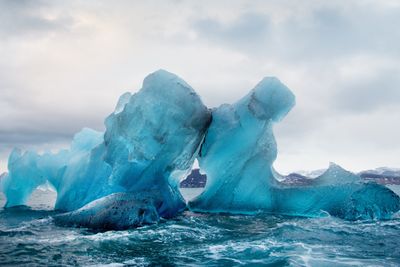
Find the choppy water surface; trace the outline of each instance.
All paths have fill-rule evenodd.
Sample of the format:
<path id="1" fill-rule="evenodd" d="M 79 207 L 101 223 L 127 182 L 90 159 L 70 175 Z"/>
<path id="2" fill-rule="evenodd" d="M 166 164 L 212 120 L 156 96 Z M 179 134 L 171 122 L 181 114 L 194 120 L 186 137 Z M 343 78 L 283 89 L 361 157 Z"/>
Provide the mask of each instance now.
<path id="1" fill-rule="evenodd" d="M 166 221 L 159 224 L 126 231 L 92 232 L 86 229 L 66 228 L 55 226 L 51 218 L 55 193 L 48 191 L 36 191 L 30 202 L 32 209 L 0 209 L 0 265 L 109 265 L 119 266 L 128 265 L 138 266 L 157 265 L 201 265 L 214 266 L 229 265 L 316 266 L 351 266 L 355 265 L 374 266 L 398 266 L 400 262 L 400 217 L 389 221 L 365 222 L 348 222 L 331 217 L 314 219 L 281 217 L 268 215 L 248 216 L 230 216 L 197 214 L 186 212 L 174 220 Z M 198 189 L 182 189 L 187 198 L 198 194 Z M 4 196 L 0 196 L 0 205 L 4 205 Z"/>

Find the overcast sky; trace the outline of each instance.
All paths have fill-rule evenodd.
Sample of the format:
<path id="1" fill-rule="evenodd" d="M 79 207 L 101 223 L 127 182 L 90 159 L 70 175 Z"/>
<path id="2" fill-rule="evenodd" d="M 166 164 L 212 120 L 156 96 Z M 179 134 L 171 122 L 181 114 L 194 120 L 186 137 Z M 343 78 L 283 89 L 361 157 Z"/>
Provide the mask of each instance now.
<path id="1" fill-rule="evenodd" d="M 104 130 L 103 120 L 113 109 L 119 96 L 126 91 L 134 92 L 140 89 L 143 78 L 149 73 L 162 68 L 177 74 L 189 83 L 201 96 L 207 106 L 215 107 L 223 103 L 232 103 L 243 96 L 265 76 L 276 76 L 296 94 L 297 105 L 284 120 L 274 127 L 279 153 L 275 166 L 281 172 L 326 168 L 331 160 L 353 171 L 384 166 L 400 167 L 400 1 L 230 1 L 29 1 L 0 0 L 0 172 L 6 170 L 7 158 L 12 147 L 43 150 L 60 148 L 68 145 L 74 133 L 85 127 Z"/>

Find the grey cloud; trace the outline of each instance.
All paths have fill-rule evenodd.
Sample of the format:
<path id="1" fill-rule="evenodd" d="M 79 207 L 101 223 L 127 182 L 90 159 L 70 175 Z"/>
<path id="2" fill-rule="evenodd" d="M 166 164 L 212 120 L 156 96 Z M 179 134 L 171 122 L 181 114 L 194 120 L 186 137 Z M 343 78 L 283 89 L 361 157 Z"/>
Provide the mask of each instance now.
<path id="1" fill-rule="evenodd" d="M 281 36 L 282 44 L 285 48 L 285 43 L 290 43 L 295 44 L 292 48 L 288 50 L 289 55 L 303 59 L 310 57 L 313 59 L 316 57 L 322 59 L 341 57 L 346 57 L 352 54 L 371 52 L 376 53 L 391 53 L 399 57 L 400 34 L 396 27 L 400 22 L 400 8 L 379 10 L 372 7 L 351 9 L 351 7 L 347 10 L 336 8 L 320 8 L 316 10 L 308 17 L 301 20 L 295 19 L 291 19 L 287 21 L 282 25 Z"/>
<path id="2" fill-rule="evenodd" d="M 7 38 L 30 35 L 34 36 L 46 34 L 50 32 L 67 31 L 74 22 L 71 16 L 65 15 L 60 16 L 60 15 L 48 17 L 46 15 L 52 7 L 51 2 L 45 1 L 21 0 L 23 1 L 3 0 L 0 3 L 0 24 L 2 25 L 0 28 L 0 36 L 3 38 Z"/>
<path id="3" fill-rule="evenodd" d="M 400 102 L 400 70 L 384 70 L 370 77 L 364 77 L 363 79 L 359 79 L 355 81 L 347 81 L 341 84 L 339 82 L 337 90 L 333 94 L 331 109 L 343 112 L 372 112 L 376 109 L 385 108 L 392 106 L 397 106 Z"/>
<path id="4" fill-rule="evenodd" d="M 16 121 L 14 125 L 10 119 L 0 130 L 0 151 L 9 151 L 14 147 L 18 147 L 24 149 L 26 149 L 34 145 L 50 143 L 69 143 L 72 139 L 73 135 L 81 129 L 83 125 L 94 125 L 93 120 L 87 119 L 80 119 L 75 116 L 59 114 L 57 117 L 53 117 L 43 114 L 36 114 L 31 117 L 27 114 L 26 119 L 21 118 Z M 103 130 L 99 126 L 97 130 Z M 41 116 L 37 118 L 33 116 Z"/>
<path id="5" fill-rule="evenodd" d="M 260 13 L 247 13 L 242 15 L 233 22 L 226 25 L 215 19 L 211 18 L 197 20 L 193 22 L 193 28 L 198 33 L 201 38 L 220 43 L 227 46 L 231 46 L 239 49 L 243 49 L 250 52 L 253 48 L 259 50 L 265 43 L 269 34 L 270 25 L 268 16 Z"/>
<path id="6" fill-rule="evenodd" d="M 119 94 L 132 85 L 137 89 L 142 78 L 149 72 L 161 67 L 177 73 L 193 85 L 206 102 L 215 105 L 234 101 L 242 96 L 265 75 L 277 76 L 295 92 L 298 104 L 285 120 L 275 126 L 280 151 L 296 157 L 295 162 L 286 161 L 286 170 L 310 160 L 302 168 L 324 167 L 331 160 L 332 152 L 342 156 L 342 161 L 351 149 L 355 152 L 350 164 L 356 163 L 360 166 L 383 161 L 382 154 L 391 155 L 400 149 L 394 145 L 389 149 L 382 143 L 398 143 L 395 135 L 387 136 L 382 132 L 362 131 L 364 138 L 359 146 L 351 145 L 361 135 L 355 125 L 361 116 L 369 117 L 362 122 L 363 129 L 368 129 L 368 125 L 378 125 L 386 130 L 394 127 L 392 121 L 385 121 L 385 112 L 398 111 L 400 76 L 398 69 L 385 66 L 385 61 L 400 62 L 399 8 L 387 8 L 377 2 L 361 4 L 355 1 L 337 2 L 306 2 L 299 11 L 297 5 L 278 2 L 263 1 L 257 2 L 228 1 L 224 4 L 211 2 L 196 9 L 200 5 L 185 1 L 175 5 L 155 1 L 148 3 L 129 1 L 108 2 L 14 1 L 0 0 L 0 155 L 3 159 L 13 146 L 26 148 L 53 143 L 69 143 L 73 134 L 85 126 L 102 130 L 104 117 L 111 112 Z M 356 65 L 367 64 L 365 73 L 361 70 L 341 76 L 341 68 L 352 61 L 355 56 Z M 370 150 L 363 150 L 364 142 L 377 144 Z M 399 163 L 396 158 L 387 156 L 389 163 Z M 45 37 L 46 42 L 35 42 L 37 37 Z M 343 136 L 334 137 L 338 127 Z M 323 162 L 323 166 L 315 166 L 314 161 Z M 329 147 L 320 145 L 327 142 L 333 143 Z"/>
<path id="7" fill-rule="evenodd" d="M 67 133 L 53 132 L 51 130 L 45 129 L 41 131 L 35 131 L 28 129 L 25 131 L 8 131 L 0 130 L 0 157 L 2 154 L 5 159 L 13 148 L 19 148 L 24 150 L 28 150 L 32 149 L 37 150 L 41 150 L 46 148 L 46 146 L 55 147 L 59 146 L 59 144 L 69 144 L 72 139 L 72 135 Z"/>
<path id="8" fill-rule="evenodd" d="M 49 149 L 59 148 L 60 146 L 65 147 L 69 145 L 74 135 L 84 127 L 90 127 L 99 130 L 103 130 L 102 119 L 91 114 L 78 114 L 58 113 L 53 110 L 49 110 L 42 112 L 34 110 L 30 113 L 16 117 L 15 112 L 9 112 L 11 118 L 1 119 L 3 125 L 0 129 L 0 161 L 5 161 L 9 154 L 13 148 L 19 148 L 25 150 L 32 150 L 37 151 Z M 0 163 L 0 172 L 4 166 L 4 162 L 2 167 Z"/>
<path id="9" fill-rule="evenodd" d="M 242 14 L 232 23 L 225 25 L 217 20 L 211 18 L 193 21 L 192 27 L 198 34 L 201 41 L 210 42 L 241 51 L 249 56 L 256 57 L 261 56 L 265 59 L 277 58 L 293 62 L 297 60 L 326 60 L 349 56 L 355 53 L 371 52 L 376 53 L 390 53 L 396 56 L 400 56 L 400 32 L 397 28 L 400 23 L 400 8 L 376 8 L 372 6 L 354 6 L 350 4 L 347 9 L 336 7 L 318 7 L 308 14 L 288 17 L 281 22 L 271 23 L 268 14 L 258 12 Z"/>

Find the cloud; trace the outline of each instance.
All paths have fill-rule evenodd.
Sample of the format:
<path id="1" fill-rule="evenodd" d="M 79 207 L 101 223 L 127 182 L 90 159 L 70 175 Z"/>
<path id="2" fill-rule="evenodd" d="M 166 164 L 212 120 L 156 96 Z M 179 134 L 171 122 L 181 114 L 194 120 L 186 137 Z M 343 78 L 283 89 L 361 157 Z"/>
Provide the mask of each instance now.
<path id="1" fill-rule="evenodd" d="M 38 35 L 38 34 L 45 35 L 52 32 L 63 31 L 67 31 L 69 27 L 74 23 L 71 17 L 64 14 L 59 14 L 52 12 L 51 5 L 49 1 L 40 1 L 24 0 L 20 1 L 4 0 L 0 2 L 0 20 L 2 25 L 0 28 L 0 38 L 7 39 L 15 37 Z"/>
<path id="2" fill-rule="evenodd" d="M 252 57 L 262 57 L 262 59 L 277 59 L 294 62 L 299 61 L 308 61 L 332 59 L 351 56 L 362 53 L 375 53 L 392 54 L 399 57 L 400 33 L 396 27 L 400 22 L 400 7 L 395 7 L 376 4 L 367 5 L 356 1 L 350 1 L 347 5 L 335 4 L 317 4 L 309 6 L 308 10 L 298 10 L 292 7 L 292 13 L 284 15 L 279 20 L 270 18 L 275 10 L 271 8 L 254 8 L 253 13 L 238 13 L 236 18 L 225 21 L 219 17 L 194 20 L 191 27 L 198 34 L 200 41 L 213 42 L 222 46 L 240 50 Z"/>
<path id="3" fill-rule="evenodd" d="M 399 114 L 400 58 L 400 32 L 396 29 L 400 22 L 400 6 L 394 1 L 305 1 L 300 4 L 292 1 L 209 1 L 202 2 L 180 1 L 169 2 L 155 1 L 118 1 L 111 4 L 107 1 L 86 2 L 80 1 L 0 1 L 0 158 L 4 169 L 6 156 L 13 146 L 29 149 L 44 147 L 57 148 L 65 145 L 75 132 L 86 126 L 103 131 L 103 120 L 113 109 L 119 95 L 126 91 L 136 92 L 146 74 L 162 67 L 178 74 L 194 87 L 207 105 L 214 107 L 226 102 L 231 103 L 243 96 L 265 76 L 276 76 L 296 93 L 297 105 L 285 120 L 276 125 L 276 136 L 280 152 L 276 165 L 279 171 L 293 171 L 300 168 L 309 169 L 326 167 L 329 161 L 336 161 L 352 169 L 373 167 L 379 165 L 400 165 L 399 158 L 394 155 L 400 151 L 396 128 L 393 123 Z"/>
<path id="4" fill-rule="evenodd" d="M 351 80 L 341 85 L 335 93 L 334 98 L 334 103 L 333 108 L 337 108 L 343 112 L 371 112 L 376 109 L 387 108 L 393 106 L 397 106 L 400 101 L 400 70 L 387 69 L 376 73 L 369 77 L 363 77 L 362 79 L 353 81 Z"/>
<path id="5" fill-rule="evenodd" d="M 201 19 L 194 21 L 193 26 L 194 31 L 196 31 L 200 38 L 203 38 L 211 41 L 220 43 L 224 46 L 230 46 L 245 50 L 246 52 L 250 52 L 255 48 L 258 52 L 264 46 L 268 39 L 269 32 L 270 28 L 268 16 L 257 13 L 247 13 L 242 15 L 232 22 L 228 23 L 223 23 L 213 18 Z"/>
<path id="6" fill-rule="evenodd" d="M 400 10 L 359 6 L 353 6 L 350 4 L 348 8 L 330 7 L 322 7 L 317 9 L 308 17 L 301 19 L 291 19 L 284 23 L 283 38 L 284 42 L 296 42 L 293 53 L 303 60 L 308 57 L 320 57 L 327 58 L 348 57 L 355 54 L 370 53 L 389 53 L 399 56 L 397 47 L 400 43 L 400 36 L 394 25 L 400 22 L 398 15 Z"/>

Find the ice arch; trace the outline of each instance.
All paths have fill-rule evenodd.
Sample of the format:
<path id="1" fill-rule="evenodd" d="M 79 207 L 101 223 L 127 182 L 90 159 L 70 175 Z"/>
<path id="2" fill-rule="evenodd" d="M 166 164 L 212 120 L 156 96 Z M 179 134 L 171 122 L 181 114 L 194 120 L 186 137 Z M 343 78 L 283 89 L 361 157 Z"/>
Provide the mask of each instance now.
<path id="1" fill-rule="evenodd" d="M 189 202 L 189 208 L 193 211 L 203 212 L 252 214 L 262 212 L 300 216 L 320 216 L 327 213 L 343 218 L 352 219 L 389 218 L 392 213 L 398 211 L 400 207 L 399 197 L 386 187 L 376 184 L 364 184 L 359 177 L 344 170 L 333 163 L 324 175 L 314 180 L 311 185 L 295 187 L 280 183 L 275 177 L 280 176 L 273 170 L 272 165 L 277 155 L 277 148 L 272 129 L 274 123 L 283 118 L 295 104 L 295 98 L 291 91 L 276 78 L 265 78 L 247 95 L 233 105 L 224 104 L 212 111 L 212 121 L 208 129 L 198 157 L 200 167 L 207 175 L 208 180 L 205 190 L 200 196 Z"/>
<path id="2" fill-rule="evenodd" d="M 273 213 L 302 216 L 320 216 L 326 212 L 339 217 L 348 219 L 387 218 L 400 208 L 400 199 L 391 190 L 376 184 L 365 184 L 356 176 L 334 165 L 322 176 L 314 180 L 310 186 L 298 187 L 283 184 L 277 181 L 272 165 L 278 152 L 272 130 L 273 124 L 283 118 L 295 104 L 295 98 L 291 91 L 276 78 L 265 78 L 241 100 L 231 105 L 225 104 L 210 112 L 192 88 L 176 75 L 161 70 L 146 76 L 141 90 L 135 94 L 125 93 L 120 99 L 115 110 L 105 121 L 106 129 L 105 133 L 84 129 L 74 137 L 70 149 L 54 154 L 50 153 L 40 154 L 15 150 L 10 155 L 8 165 L 9 173 L 1 179 L 1 187 L 7 198 L 7 207 L 25 204 L 28 197 L 36 187 L 48 181 L 57 191 L 56 209 L 70 212 L 54 218 L 61 224 L 78 225 L 95 228 L 123 229 L 157 221 L 160 217 L 169 218 L 186 209 L 186 204 L 178 189 L 179 183 L 190 171 L 194 160 L 197 155 L 200 167 L 208 178 L 204 192 L 188 204 L 191 210 L 201 212 L 219 212 L 252 214 L 260 211 Z"/>

